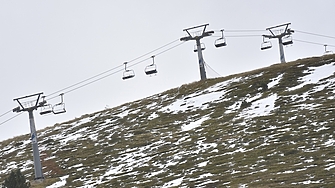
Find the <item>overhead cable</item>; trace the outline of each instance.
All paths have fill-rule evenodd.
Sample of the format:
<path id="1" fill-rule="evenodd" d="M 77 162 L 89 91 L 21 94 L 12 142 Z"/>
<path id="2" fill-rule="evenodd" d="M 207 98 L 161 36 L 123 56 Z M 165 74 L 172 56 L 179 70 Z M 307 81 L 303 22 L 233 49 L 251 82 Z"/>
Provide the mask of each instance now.
<path id="1" fill-rule="evenodd" d="M 62 89 L 56 91 L 46 96 L 47 99 L 50 100 L 57 97 L 59 93 L 68 93 L 72 91 L 76 90 L 90 84 L 95 82 L 112 75 L 123 70 L 119 68 L 123 67 L 123 64 L 120 65 L 115 67 L 107 70 L 103 72 L 88 78 L 76 83 Z M 177 39 L 151 51 L 133 59 L 127 62 L 129 63 L 133 62 L 143 57 L 153 53 L 154 52 L 166 47 L 180 40 L 178 39 Z M 177 46 L 182 45 L 180 44 L 177 45 L 172 47 L 164 51 L 163 52 L 167 51 Z M 134 65 L 130 65 L 129 67 L 134 66 Z M 135 63 L 135 65 L 138 64 L 139 63 Z M 111 74 L 106 74 L 109 73 L 112 72 Z M 99 77 L 102 76 L 101 78 L 96 78 Z M 72 90 L 67 91 L 69 89 L 71 89 Z M 62 91 L 66 91 L 67 92 L 64 92 Z M 158 56 L 160 54 L 159 52 Z M 119 69 L 121 70 L 116 70 Z M 94 81 L 89 81 L 92 80 Z M 77 86 L 80 85 L 82 86 Z M 75 88 L 73 89 L 70 88 Z"/>
<path id="2" fill-rule="evenodd" d="M 263 32 L 267 30 L 265 30 L 223 30 L 226 32 Z"/>
<path id="3" fill-rule="evenodd" d="M 312 42 L 303 40 L 295 39 L 292 40 L 296 41 L 306 43 L 317 45 L 322 45 L 322 46 L 326 45 L 331 47 L 335 47 L 335 45 L 332 45 L 321 43 Z"/>
<path id="4" fill-rule="evenodd" d="M 335 39 L 335 37 L 331 36 L 323 35 L 314 33 L 301 31 L 297 30 L 294 30 L 294 31 L 302 33 L 311 35 L 318 36 L 322 37 Z"/>
<path id="5" fill-rule="evenodd" d="M 226 38 L 235 37 L 260 37 L 263 35 L 229 35 L 225 36 Z"/>
<path id="6" fill-rule="evenodd" d="M 122 69 L 120 69 L 116 71 L 111 73 L 104 76 L 91 81 L 79 86 L 65 92 L 63 92 L 64 94 L 69 93 L 73 91 L 77 90 L 81 88 L 96 82 L 113 75 L 122 71 L 124 71 L 123 67 Z M 156 54 L 155 56 L 161 55 L 162 54 L 166 52 L 183 44 L 185 42 L 181 42 L 183 43 L 180 43 L 169 48 L 163 51 Z M 134 63 L 128 67 L 132 67 L 148 60 L 152 58 L 150 57 L 145 59 L 144 59 L 138 62 Z"/>
<path id="7" fill-rule="evenodd" d="M 17 117 L 22 114 L 24 113 L 22 112 L 19 113 L 12 117 L 2 122 L 0 122 L 0 126 L 13 119 Z"/>
<path id="8" fill-rule="evenodd" d="M 71 85 L 62 89 L 52 93 L 46 96 L 46 99 L 48 96 L 48 100 L 54 99 L 54 98 L 58 97 L 60 92 L 64 93 L 69 93 L 96 82 L 110 76 L 115 74 L 124 70 L 123 68 L 123 64 L 118 66 L 117 66 L 108 70 L 86 79 L 77 83 Z M 141 58 L 166 47 L 180 40 L 178 39 L 153 50 L 130 61 L 128 62 L 133 62 Z M 157 53 L 155 56 L 156 56 L 160 55 L 181 45 L 185 43 L 183 42 L 168 48 L 162 51 Z M 17 117 L 23 113 L 20 113 L 2 122 L 0 122 L 0 126 L 11 120 Z M 147 60 L 151 58 L 151 57 L 145 59 L 132 64 L 132 65 L 129 67 L 134 66 Z M 11 112 L 13 110 L 10 110 L 0 115 L 0 117 L 1 117 Z M 111 71 L 115 70 L 114 71 L 114 72 Z"/>
<path id="9" fill-rule="evenodd" d="M 0 115 L 0 117 L 1 117 L 13 111 L 11 110 L 8 111 Z"/>

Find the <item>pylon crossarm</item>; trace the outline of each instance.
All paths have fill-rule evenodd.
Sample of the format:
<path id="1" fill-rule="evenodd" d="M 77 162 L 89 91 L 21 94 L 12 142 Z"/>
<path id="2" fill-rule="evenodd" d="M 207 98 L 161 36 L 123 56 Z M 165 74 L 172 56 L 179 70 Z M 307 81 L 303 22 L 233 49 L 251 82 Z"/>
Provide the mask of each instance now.
<path id="1" fill-rule="evenodd" d="M 206 27 L 204 29 L 210 24 L 204 24 L 202 25 L 201 25 L 189 28 L 182 30 L 185 31 L 186 31 L 194 29 L 201 27 Z"/>
<path id="2" fill-rule="evenodd" d="M 39 93 L 30 95 L 18 98 L 12 100 L 16 101 L 21 99 L 33 97 L 34 96 L 41 95 L 44 93 L 42 92 Z"/>
<path id="3" fill-rule="evenodd" d="M 42 91 L 41 93 L 39 93 L 22 97 L 20 97 L 12 100 L 19 102 L 18 103 L 19 105 L 20 106 L 14 109 L 13 108 L 13 112 L 30 111 L 36 110 L 39 107 L 43 106 L 45 104 L 39 103 L 40 97 L 43 93 Z M 20 101 L 26 99 L 37 96 L 36 97 L 38 98 L 34 100 L 22 101 Z"/>
<path id="4" fill-rule="evenodd" d="M 276 28 L 284 26 L 286 26 L 286 28 L 287 30 L 288 26 L 292 23 L 285 23 L 287 24 L 283 24 L 271 27 L 267 28 L 266 29 L 266 30 L 270 30 Z M 285 30 L 285 31 L 286 31 L 286 30 Z"/>
<path id="5" fill-rule="evenodd" d="M 192 37 L 188 31 L 185 31 L 191 36 L 188 36 L 180 38 L 181 41 L 197 40 L 198 40 L 204 37 L 210 36 L 215 32 L 213 31 L 208 31 L 203 33 L 202 35 L 198 36 Z"/>
<path id="6" fill-rule="evenodd" d="M 210 36 L 215 33 L 213 32 L 215 31 L 207 31 L 209 32 L 205 32 L 203 35 L 204 37 L 209 36 Z"/>

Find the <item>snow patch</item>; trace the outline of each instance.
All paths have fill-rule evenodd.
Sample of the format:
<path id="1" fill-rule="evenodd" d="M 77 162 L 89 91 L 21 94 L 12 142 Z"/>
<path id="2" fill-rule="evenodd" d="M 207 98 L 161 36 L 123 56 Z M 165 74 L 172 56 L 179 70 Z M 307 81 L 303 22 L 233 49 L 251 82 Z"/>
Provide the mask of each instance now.
<path id="1" fill-rule="evenodd" d="M 51 185 L 46 187 L 47 188 L 58 188 L 62 187 L 66 185 L 66 179 L 70 176 L 68 175 L 61 177 L 60 178 L 61 181 L 55 183 Z"/>
<path id="2" fill-rule="evenodd" d="M 166 183 L 163 185 L 163 188 L 174 187 L 179 186 L 182 182 L 184 178 L 185 177 L 181 177 L 181 178 L 176 179 Z"/>
<path id="3" fill-rule="evenodd" d="M 193 122 L 190 122 L 192 123 L 186 125 L 182 125 L 181 129 L 183 130 L 181 131 L 188 131 L 196 128 L 200 126 L 201 126 L 201 124 L 205 121 L 209 119 L 209 117 L 203 117 L 203 118 L 197 121 Z"/>
<path id="4" fill-rule="evenodd" d="M 328 77 L 334 74 L 335 70 L 335 66 L 332 64 L 326 64 L 319 67 L 310 67 L 309 70 L 304 72 L 305 73 L 311 72 L 311 73 L 301 78 L 302 83 L 301 84 L 294 87 L 287 89 L 290 91 L 291 91 L 304 87 L 305 85 L 318 83 L 320 80 Z M 319 89 L 320 91 L 320 88 Z"/>
<path id="5" fill-rule="evenodd" d="M 253 102 L 251 106 L 243 110 L 243 112 L 241 113 L 241 117 L 242 116 L 250 118 L 254 118 L 255 117 L 269 115 L 274 108 L 275 106 L 275 102 L 277 98 L 277 94 L 272 94 L 274 95 L 271 95 L 266 98 L 261 99 Z"/>
<path id="6" fill-rule="evenodd" d="M 272 80 L 269 84 L 268 82 L 268 89 L 269 89 L 279 84 L 280 80 L 282 79 L 284 74 L 280 74 L 280 75 L 273 79 Z"/>

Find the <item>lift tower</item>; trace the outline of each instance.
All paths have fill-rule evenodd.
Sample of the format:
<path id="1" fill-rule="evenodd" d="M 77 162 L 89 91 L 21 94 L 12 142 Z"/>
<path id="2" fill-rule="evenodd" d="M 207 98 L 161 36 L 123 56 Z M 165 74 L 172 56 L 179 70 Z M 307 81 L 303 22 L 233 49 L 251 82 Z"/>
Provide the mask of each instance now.
<path id="1" fill-rule="evenodd" d="M 42 171 L 42 169 L 39 150 L 38 147 L 37 137 L 34 119 L 33 112 L 35 110 L 37 110 L 37 108 L 45 106 L 46 102 L 44 99 L 42 102 L 39 102 L 40 98 L 43 93 L 39 93 L 31 95 L 14 99 L 13 100 L 18 102 L 19 103 L 18 107 L 13 109 L 13 112 L 20 112 L 27 111 L 29 114 L 30 129 L 31 133 L 31 138 L 33 150 L 34 169 L 35 171 L 35 180 L 43 180 L 44 178 Z M 35 98 L 34 100 L 30 100 L 31 98 Z"/>
<path id="2" fill-rule="evenodd" d="M 262 36 L 269 39 L 276 38 L 277 38 L 279 43 L 280 57 L 280 59 L 281 63 L 285 63 L 285 57 L 284 52 L 283 45 L 286 45 L 293 44 L 292 37 L 291 39 L 291 34 L 295 32 L 289 28 L 288 28 L 291 23 L 286 23 L 288 24 L 284 24 L 272 27 L 266 28 L 271 34 L 272 35 L 264 35 Z M 274 31 L 279 31 L 279 34 L 275 34 L 276 32 Z M 277 29 L 279 30 L 274 30 Z"/>
<path id="3" fill-rule="evenodd" d="M 196 47 L 194 50 L 194 52 L 198 52 L 198 56 L 200 72 L 201 80 L 205 80 L 206 78 L 206 73 L 204 65 L 204 61 L 203 57 L 202 52 L 205 48 L 201 46 L 201 44 L 200 40 L 205 37 L 210 36 L 215 32 L 213 31 L 206 31 L 206 27 L 210 24 L 203 24 L 205 25 L 201 25 L 185 29 L 182 31 L 184 31 L 190 36 L 183 37 L 179 39 L 182 41 L 196 40 Z M 190 30 L 194 30 L 196 29 L 201 29 L 194 32 L 190 33 Z"/>

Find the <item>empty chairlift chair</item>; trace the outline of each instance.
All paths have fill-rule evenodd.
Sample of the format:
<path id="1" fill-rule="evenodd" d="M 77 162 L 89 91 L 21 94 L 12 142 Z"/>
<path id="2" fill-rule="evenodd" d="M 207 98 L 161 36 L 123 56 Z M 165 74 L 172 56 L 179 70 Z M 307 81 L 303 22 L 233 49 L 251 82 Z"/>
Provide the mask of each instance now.
<path id="1" fill-rule="evenodd" d="M 46 105 L 41 107 L 40 115 L 44 115 L 49 114 L 53 112 L 53 108 L 51 104 L 44 104 Z"/>
<path id="2" fill-rule="evenodd" d="M 40 115 L 44 115 L 49 114 L 53 112 L 52 107 L 52 105 L 51 104 L 47 104 L 46 99 L 45 101 L 45 96 L 42 96 L 43 100 L 40 104 L 42 105 L 41 108 Z"/>
<path id="3" fill-rule="evenodd" d="M 132 70 L 127 70 L 127 66 L 126 68 L 127 64 L 127 62 L 124 63 L 125 67 L 125 72 L 124 70 L 122 79 L 124 80 L 132 78 L 135 76 L 135 72 Z"/>
<path id="4" fill-rule="evenodd" d="M 146 66 L 145 71 L 146 75 L 150 75 L 155 74 L 157 73 L 157 69 L 155 64 L 154 59 L 155 56 L 150 57 L 153 59 L 153 63 L 150 65 Z"/>
<path id="5" fill-rule="evenodd" d="M 219 48 L 220 47 L 227 46 L 226 40 L 223 33 L 224 30 L 223 29 L 219 31 L 223 32 L 222 33 L 220 38 L 215 40 L 215 44 L 214 42 L 215 47 Z"/>
<path id="6" fill-rule="evenodd" d="M 324 45 L 325 49 L 324 47 L 325 51 L 324 53 L 325 55 L 332 54 L 333 54 L 333 51 L 329 50 L 327 50 L 327 46 L 329 45 L 326 44 Z"/>
<path id="7" fill-rule="evenodd" d="M 293 41 L 291 35 L 289 35 L 282 38 L 282 44 L 285 45 L 289 45 L 293 44 Z"/>
<path id="8" fill-rule="evenodd" d="M 264 50 L 272 48 L 272 45 L 270 41 L 265 41 L 264 35 L 263 37 L 263 41 L 261 45 L 261 50 Z"/>
<path id="9" fill-rule="evenodd" d="M 65 105 L 63 98 L 63 94 L 64 96 L 63 92 L 61 95 L 60 93 L 61 101 L 61 102 L 57 104 L 54 105 L 52 109 L 52 110 L 54 114 L 58 114 L 65 113 L 66 112 Z"/>

